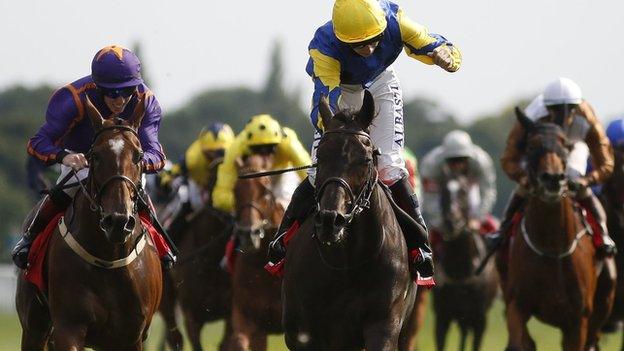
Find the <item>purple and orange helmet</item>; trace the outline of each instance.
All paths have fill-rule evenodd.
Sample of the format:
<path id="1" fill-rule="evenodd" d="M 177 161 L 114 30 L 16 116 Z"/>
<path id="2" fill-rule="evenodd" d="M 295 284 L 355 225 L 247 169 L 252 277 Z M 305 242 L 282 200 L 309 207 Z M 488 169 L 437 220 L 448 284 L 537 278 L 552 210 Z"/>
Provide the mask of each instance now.
<path id="1" fill-rule="evenodd" d="M 140 61 L 136 55 L 128 49 L 117 45 L 112 45 L 103 48 L 97 52 L 93 59 L 91 67 L 93 80 L 99 87 L 111 89 L 120 89 L 130 87 L 137 86 L 143 83 L 141 75 L 141 65 Z"/>

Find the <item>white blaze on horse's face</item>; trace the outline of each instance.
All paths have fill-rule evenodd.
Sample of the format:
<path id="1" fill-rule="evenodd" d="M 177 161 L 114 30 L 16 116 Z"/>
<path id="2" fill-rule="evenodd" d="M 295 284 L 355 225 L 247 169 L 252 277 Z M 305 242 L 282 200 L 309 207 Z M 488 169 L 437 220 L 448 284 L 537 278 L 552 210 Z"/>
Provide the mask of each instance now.
<path id="1" fill-rule="evenodd" d="M 116 156 L 117 164 L 118 168 L 120 165 L 120 157 L 125 145 L 124 140 L 120 138 L 115 138 L 117 139 L 112 139 L 108 141 L 112 151 L 113 151 Z"/>

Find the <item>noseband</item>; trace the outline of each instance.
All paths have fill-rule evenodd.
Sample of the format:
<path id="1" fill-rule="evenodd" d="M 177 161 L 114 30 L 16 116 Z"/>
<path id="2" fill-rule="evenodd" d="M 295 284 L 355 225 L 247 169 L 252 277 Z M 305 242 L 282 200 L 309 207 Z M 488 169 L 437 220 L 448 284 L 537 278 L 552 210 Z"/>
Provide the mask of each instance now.
<path id="1" fill-rule="evenodd" d="M 331 177 L 325 180 L 321 186 L 317 190 L 315 195 L 317 212 L 320 212 L 320 201 L 328 185 L 334 182 L 339 187 L 344 189 L 348 196 L 351 207 L 350 211 L 344 215 L 347 225 L 360 213 L 365 209 L 370 208 L 370 200 L 374 187 L 378 180 L 378 175 L 373 158 L 368 163 L 367 179 L 356 197 L 348 182 L 344 178 L 338 177 Z M 362 131 L 345 129 L 341 130 L 337 130 L 324 132 L 321 143 L 326 134 L 346 134 L 366 137 L 372 142 L 369 134 Z M 376 148 L 373 153 L 374 158 L 379 154 Z"/>
<path id="2" fill-rule="evenodd" d="M 132 200 L 134 204 L 133 209 L 133 214 L 138 213 L 138 202 L 141 201 L 146 202 L 143 196 L 144 191 L 140 183 L 136 183 L 128 177 L 119 173 L 108 178 L 98 186 L 95 194 L 88 190 L 82 182 L 78 180 L 78 184 L 86 198 L 90 203 L 90 207 L 92 211 L 97 212 L 100 216 L 102 213 L 101 199 L 104 191 L 113 181 L 121 181 L 129 184 L 133 192 Z M 136 130 L 128 126 L 122 125 L 115 125 L 113 126 L 105 127 L 96 132 L 93 139 L 92 147 L 104 131 L 113 130 L 118 130 L 129 131 L 139 140 L 139 136 Z M 87 158 L 90 164 L 92 164 L 93 158 L 93 153 L 91 148 L 87 154 Z M 72 170 L 74 176 L 78 179 L 76 171 Z M 90 172 L 90 178 L 94 175 Z"/>

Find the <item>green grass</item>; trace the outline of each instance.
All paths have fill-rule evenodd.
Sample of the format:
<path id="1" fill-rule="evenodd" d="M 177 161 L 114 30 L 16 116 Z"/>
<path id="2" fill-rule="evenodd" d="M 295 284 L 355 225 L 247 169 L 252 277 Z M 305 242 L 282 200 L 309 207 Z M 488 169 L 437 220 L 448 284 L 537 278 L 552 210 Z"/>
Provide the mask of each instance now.
<path id="1" fill-rule="evenodd" d="M 503 350 L 507 340 L 507 333 L 503 313 L 502 303 L 498 301 L 489 313 L 488 326 L 484 338 L 482 350 L 486 351 L 495 350 Z M 543 324 L 533 319 L 529 324 L 529 329 L 532 336 L 536 341 L 539 350 L 560 350 L 560 343 L 561 335 L 558 330 Z M 16 315 L 0 315 L 0 350 L 18 350 L 21 330 Z M 205 326 L 202 335 L 202 343 L 206 351 L 216 350 L 223 328 L 221 323 L 214 323 Z M 419 338 L 419 350 L 434 350 L 433 329 L 434 315 L 429 311 L 422 334 Z M 161 320 L 158 316 L 154 321 L 147 344 L 147 351 L 155 351 L 161 334 L 163 325 Z M 602 351 L 614 351 L 619 350 L 621 338 L 621 333 L 604 336 L 600 346 Z M 269 351 L 288 351 L 283 342 L 283 336 L 270 336 L 269 343 Z M 447 349 L 454 351 L 458 349 L 459 330 L 454 326 L 448 336 Z M 185 350 L 190 350 L 187 343 Z"/>

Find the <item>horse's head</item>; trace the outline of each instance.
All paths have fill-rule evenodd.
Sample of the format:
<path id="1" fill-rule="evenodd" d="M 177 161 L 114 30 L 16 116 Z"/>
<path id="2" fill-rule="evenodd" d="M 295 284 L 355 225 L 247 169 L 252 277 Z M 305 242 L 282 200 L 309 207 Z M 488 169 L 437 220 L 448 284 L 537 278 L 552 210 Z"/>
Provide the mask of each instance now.
<path id="1" fill-rule="evenodd" d="M 442 185 L 440 192 L 440 207 L 442 211 L 443 228 L 442 233 L 444 241 L 451 241 L 458 238 L 462 234 L 466 234 L 470 232 L 469 225 L 469 221 L 475 217 L 476 208 L 478 207 L 477 199 L 473 195 L 478 193 L 478 188 L 468 180 L 467 176 L 461 175 L 446 177 Z"/>
<path id="2" fill-rule="evenodd" d="M 524 144 L 529 180 L 536 193 L 542 200 L 551 202 L 557 201 L 564 195 L 567 188 L 566 164 L 571 145 L 568 141 L 562 129 L 556 124 L 552 123 L 534 122 L 527 117 L 522 110 L 516 107 L 516 113 L 518 121 L 522 124 L 526 132 Z"/>
<path id="3" fill-rule="evenodd" d="M 284 209 L 277 203 L 272 191 L 271 177 L 262 177 L 243 179 L 238 179 L 234 190 L 236 202 L 236 220 L 234 228 L 234 234 L 238 239 L 241 250 L 260 250 L 262 245 L 263 239 L 267 237 L 266 230 L 269 228 L 276 228 L 279 223 Z M 241 159 L 237 160 L 238 174 L 244 174 L 264 171 L 272 168 L 273 160 L 273 156 L 269 154 L 255 154 Z"/>
<path id="4" fill-rule="evenodd" d="M 368 206 L 368 201 L 377 178 L 375 163 L 375 150 L 367 131 L 375 116 L 375 109 L 372 95 L 367 90 L 364 95 L 363 106 L 359 111 L 343 110 L 333 116 L 326 100 L 322 98 L 319 108 L 324 129 L 324 133 L 317 150 L 316 196 L 318 209 L 315 219 L 316 236 L 320 242 L 329 245 L 340 242 L 344 235 L 344 229 L 358 213 Z"/>
<path id="5" fill-rule="evenodd" d="M 113 243 L 124 243 L 136 226 L 137 200 L 139 193 L 142 171 L 142 163 L 143 154 L 137 132 L 144 114 L 144 107 L 143 100 L 139 101 L 132 117 L 128 122 L 113 118 L 104 120 L 99 112 L 87 98 L 86 105 L 86 110 L 94 128 L 95 136 L 88 157 L 90 167 L 88 184 L 93 202 L 100 215 L 100 227 L 105 232 L 107 239 Z"/>

